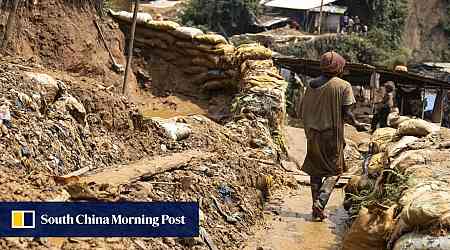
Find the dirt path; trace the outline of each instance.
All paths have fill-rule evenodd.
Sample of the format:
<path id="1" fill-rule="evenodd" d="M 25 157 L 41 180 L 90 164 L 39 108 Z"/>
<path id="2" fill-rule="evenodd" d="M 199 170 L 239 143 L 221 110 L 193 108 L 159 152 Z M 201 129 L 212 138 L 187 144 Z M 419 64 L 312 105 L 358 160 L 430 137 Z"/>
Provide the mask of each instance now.
<path id="1" fill-rule="evenodd" d="M 254 250 L 258 248 L 276 250 L 290 250 L 295 249 L 310 250 L 329 250 L 340 249 L 340 243 L 342 235 L 346 228 L 345 220 L 347 219 L 346 211 L 341 207 L 344 196 L 342 189 L 336 189 L 333 194 L 327 207 L 329 218 L 325 221 L 321 223 L 311 221 L 311 208 L 312 204 L 310 192 L 310 188 L 306 186 L 300 186 L 300 189 L 276 193 L 271 202 L 267 205 L 265 216 L 267 226 L 258 230 L 252 238 L 245 245 L 243 249 L 248 250 Z M 303 129 L 288 127 L 287 132 L 289 146 L 292 155 L 302 162 L 306 153 L 306 141 Z"/>

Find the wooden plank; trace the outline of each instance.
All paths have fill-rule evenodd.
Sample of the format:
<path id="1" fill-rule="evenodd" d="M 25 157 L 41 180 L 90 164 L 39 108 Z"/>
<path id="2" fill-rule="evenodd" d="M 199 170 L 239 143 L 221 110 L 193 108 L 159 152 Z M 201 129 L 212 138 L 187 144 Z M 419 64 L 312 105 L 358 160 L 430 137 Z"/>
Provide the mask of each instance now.
<path id="1" fill-rule="evenodd" d="M 201 157 L 208 157 L 212 155 L 211 153 L 206 153 L 198 151 L 187 151 L 180 153 L 176 153 L 166 156 L 158 156 L 151 159 L 144 159 L 127 165 L 123 165 L 113 168 L 109 168 L 103 169 L 99 172 L 82 177 L 81 180 L 88 183 L 93 182 L 100 184 L 106 184 L 117 185 L 132 182 L 146 177 L 148 178 L 154 175 L 175 169 L 185 164 L 194 158 Z"/>

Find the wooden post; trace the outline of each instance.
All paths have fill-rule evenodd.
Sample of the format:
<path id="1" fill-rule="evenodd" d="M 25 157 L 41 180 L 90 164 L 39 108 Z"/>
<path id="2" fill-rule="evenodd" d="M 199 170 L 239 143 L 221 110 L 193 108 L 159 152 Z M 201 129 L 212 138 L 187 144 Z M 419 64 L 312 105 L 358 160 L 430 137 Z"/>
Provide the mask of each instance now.
<path id="1" fill-rule="evenodd" d="M 444 97 L 444 91 L 442 88 L 437 92 L 436 96 L 432 113 L 432 122 L 435 123 L 441 123 L 442 121 L 443 115 Z"/>
<path id="2" fill-rule="evenodd" d="M 323 0 L 321 0 L 320 12 L 319 17 L 319 22 L 318 33 L 320 36 L 321 32 L 322 19 L 323 11 Z"/>
<path id="3" fill-rule="evenodd" d="M 139 6 L 139 0 L 136 0 L 135 3 L 133 17 L 133 21 L 130 34 L 128 48 L 128 57 L 124 76 L 124 80 L 122 88 L 122 94 L 125 94 L 129 72 L 131 66 L 131 62 L 133 53 L 133 48 L 135 35 L 135 31 L 137 19 L 137 15 Z"/>
<path id="4" fill-rule="evenodd" d="M 426 106 L 424 106 L 425 96 L 425 91 L 427 90 L 423 89 L 422 88 L 421 99 L 422 99 L 421 102 L 422 100 L 421 104 L 422 108 L 421 119 L 424 119 L 425 114 L 425 110 Z"/>
<path id="5" fill-rule="evenodd" d="M 19 0 L 14 0 L 12 9 L 11 9 L 8 17 L 5 33 L 2 43 L 2 47 L 3 51 L 7 47 L 10 36 L 13 29 L 13 25 L 15 25 L 15 19 L 17 8 L 18 8 Z"/>

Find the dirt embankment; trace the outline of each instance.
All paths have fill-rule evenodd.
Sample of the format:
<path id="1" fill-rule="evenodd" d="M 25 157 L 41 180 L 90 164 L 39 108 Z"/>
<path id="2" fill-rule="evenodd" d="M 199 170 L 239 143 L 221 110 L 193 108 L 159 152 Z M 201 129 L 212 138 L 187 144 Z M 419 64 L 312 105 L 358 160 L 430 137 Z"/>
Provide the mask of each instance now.
<path id="1" fill-rule="evenodd" d="M 47 67 L 68 72 L 74 75 L 87 76 L 103 82 L 108 86 L 113 85 L 118 87 L 122 84 L 123 75 L 115 72 L 112 68 L 112 62 L 110 58 L 94 22 L 98 17 L 94 6 L 84 2 L 72 2 L 60 0 L 42 0 L 26 6 L 20 5 L 17 14 L 16 23 L 13 27 L 13 31 L 8 48 L 11 53 L 34 61 Z M 98 20 L 108 45 L 111 50 L 113 56 L 118 63 L 125 65 L 124 46 L 124 36 L 116 24 L 109 19 Z M 2 10 L 0 18 L 1 22 L 5 27 L 9 10 Z M 133 75 L 130 80 L 130 93 L 136 92 L 136 82 Z"/>
<path id="2" fill-rule="evenodd" d="M 285 178 L 281 166 L 275 164 L 265 153 L 266 149 L 250 143 L 253 136 L 258 134 L 258 128 L 250 126 L 242 127 L 238 124 L 230 127 L 221 126 L 202 116 L 179 117 L 177 121 L 190 127 L 192 132 L 186 139 L 175 141 L 167 136 L 161 128 L 134 115 L 134 105 L 122 97 L 111 92 L 97 80 L 45 69 L 41 66 L 20 59 L 4 58 L 0 62 L 0 151 L 0 184 L 0 200 L 82 200 L 87 199 L 115 201 L 198 201 L 205 216 L 202 225 L 220 249 L 237 249 L 250 233 L 250 226 L 261 223 L 263 201 L 269 189 L 292 184 L 292 180 Z M 94 246 L 105 249 L 153 249 L 207 249 L 206 243 L 200 239 L 120 239 L 74 238 L 57 240 L 53 239 L 0 238 L 0 249 L 90 249 Z M 173 169 L 116 185 L 93 182 L 89 184 L 66 182 L 57 177 L 86 167 L 99 170 L 142 159 L 152 161 L 171 157 L 175 154 L 186 154 L 188 160 Z M 202 157 L 189 156 L 191 149 L 202 153 Z M 188 187 L 178 184 L 189 179 Z M 83 190 L 82 197 L 73 190 Z M 70 197 L 61 198 L 68 192 Z"/>
<path id="3" fill-rule="evenodd" d="M 449 59 L 448 51 L 449 49 L 449 37 L 442 28 L 442 24 L 447 14 L 448 1 L 444 0 L 430 0 L 425 2 L 418 0 L 408 0 L 409 12 L 406 21 L 404 36 L 403 38 L 405 46 L 413 51 L 413 60 L 417 62 L 428 61 L 443 61 Z"/>

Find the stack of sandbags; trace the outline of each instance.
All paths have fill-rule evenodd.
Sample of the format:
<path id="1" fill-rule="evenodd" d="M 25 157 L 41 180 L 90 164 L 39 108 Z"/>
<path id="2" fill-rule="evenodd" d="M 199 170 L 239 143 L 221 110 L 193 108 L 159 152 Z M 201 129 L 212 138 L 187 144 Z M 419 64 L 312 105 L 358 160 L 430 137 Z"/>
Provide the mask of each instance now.
<path id="1" fill-rule="evenodd" d="M 276 144 L 280 146 L 284 151 L 284 142 L 283 129 L 285 117 L 285 93 L 287 84 L 279 74 L 277 70 L 274 66 L 272 60 L 255 60 L 258 58 L 247 55 L 241 54 L 240 60 L 247 58 L 252 58 L 246 60 L 241 64 L 240 71 L 240 94 L 235 99 L 233 103 L 233 110 L 236 117 L 246 117 L 252 119 L 261 119 L 266 120 Z"/>
<path id="2" fill-rule="evenodd" d="M 229 44 L 223 36 L 216 34 L 204 34 L 204 32 L 196 28 L 188 27 L 182 27 L 178 23 L 170 21 L 149 21 L 145 22 L 139 22 L 136 28 L 135 37 L 136 44 L 141 47 L 148 48 L 151 55 L 155 55 L 167 62 L 174 65 L 187 75 L 185 80 L 201 87 L 206 90 L 214 90 L 228 88 L 236 88 L 237 71 L 232 59 L 234 55 L 234 46 Z"/>

